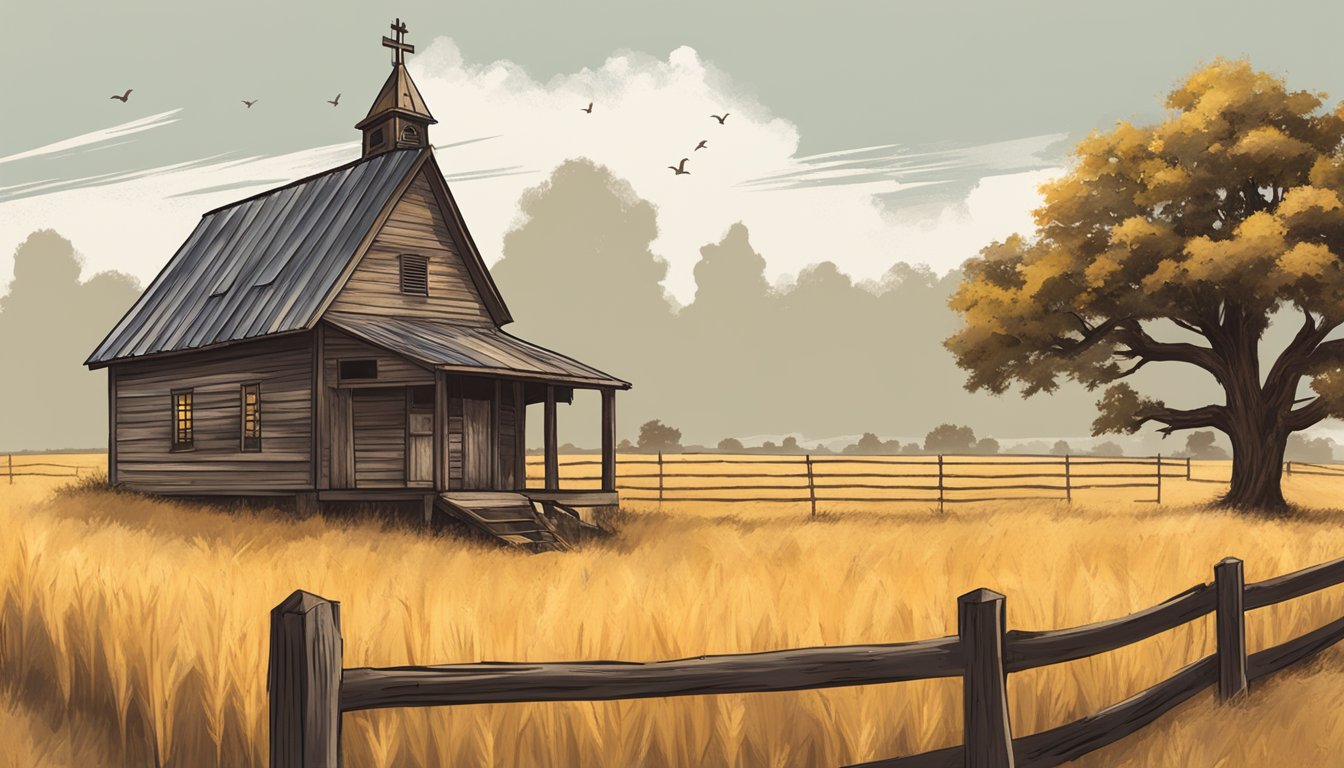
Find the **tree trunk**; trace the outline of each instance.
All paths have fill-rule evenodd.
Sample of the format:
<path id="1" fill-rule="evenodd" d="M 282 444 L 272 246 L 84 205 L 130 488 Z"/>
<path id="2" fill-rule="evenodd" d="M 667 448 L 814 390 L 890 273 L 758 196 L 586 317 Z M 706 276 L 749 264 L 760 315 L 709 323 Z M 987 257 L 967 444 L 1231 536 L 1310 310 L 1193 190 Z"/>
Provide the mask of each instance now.
<path id="1" fill-rule="evenodd" d="M 1287 434 L 1277 429 L 1257 429 L 1255 424 L 1235 423 L 1230 433 L 1233 449 L 1232 476 L 1229 490 L 1219 501 L 1219 505 L 1244 510 L 1282 511 L 1287 507 L 1280 484 Z M 1234 414 L 1233 419 L 1249 421 L 1243 414 Z"/>

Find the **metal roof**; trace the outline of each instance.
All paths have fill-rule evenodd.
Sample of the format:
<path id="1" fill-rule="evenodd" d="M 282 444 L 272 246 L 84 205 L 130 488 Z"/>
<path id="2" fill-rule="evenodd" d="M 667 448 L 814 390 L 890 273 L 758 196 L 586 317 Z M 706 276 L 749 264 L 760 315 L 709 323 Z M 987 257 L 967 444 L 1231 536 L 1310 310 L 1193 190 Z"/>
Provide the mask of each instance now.
<path id="1" fill-rule="evenodd" d="M 381 153 L 209 212 L 138 301 L 85 362 L 94 367 L 125 358 L 192 349 L 307 328 L 313 324 L 365 238 L 425 150 L 411 149 Z"/>
<path id="2" fill-rule="evenodd" d="M 457 325 L 450 322 L 337 312 L 327 312 L 323 319 L 335 327 L 371 344 L 439 369 L 488 374 L 504 374 L 577 384 L 628 389 L 630 384 L 573 359 L 515 337 L 492 325 Z"/>

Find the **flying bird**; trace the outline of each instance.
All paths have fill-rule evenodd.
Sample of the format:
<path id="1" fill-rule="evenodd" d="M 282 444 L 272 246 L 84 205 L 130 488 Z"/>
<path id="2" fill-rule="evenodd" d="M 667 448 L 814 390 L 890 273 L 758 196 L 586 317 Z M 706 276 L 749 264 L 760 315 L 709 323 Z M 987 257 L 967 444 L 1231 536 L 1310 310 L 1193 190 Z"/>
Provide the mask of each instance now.
<path id="1" fill-rule="evenodd" d="M 335 99 L 326 101 L 333 106 L 338 106 L 341 95 L 342 94 L 338 93 Z"/>
<path id="2" fill-rule="evenodd" d="M 682 158 L 678 166 L 668 166 L 669 169 L 673 170 L 675 175 L 690 174 L 690 171 L 684 169 L 689 158 Z"/>
<path id="3" fill-rule="evenodd" d="M 127 89 L 124 94 L 119 95 L 113 94 L 115 95 L 110 96 L 110 99 L 115 99 L 120 101 L 124 103 L 128 101 L 129 97 L 133 90 L 134 89 Z"/>
<path id="4" fill-rule="evenodd" d="M 591 114 L 593 110 L 593 104 L 591 101 L 586 108 L 580 108 L 580 110 L 585 112 Z"/>
<path id="5" fill-rule="evenodd" d="M 720 125 L 724 124 L 730 113 L 726 112 L 721 116 L 712 114 L 711 117 L 717 120 Z"/>
<path id="6" fill-rule="evenodd" d="M 252 101 L 245 100 L 241 100 L 246 106 L 249 110 L 258 100 L 250 100 Z"/>
<path id="7" fill-rule="evenodd" d="M 707 140 L 700 140 L 694 149 L 695 152 L 703 148 L 707 148 Z"/>

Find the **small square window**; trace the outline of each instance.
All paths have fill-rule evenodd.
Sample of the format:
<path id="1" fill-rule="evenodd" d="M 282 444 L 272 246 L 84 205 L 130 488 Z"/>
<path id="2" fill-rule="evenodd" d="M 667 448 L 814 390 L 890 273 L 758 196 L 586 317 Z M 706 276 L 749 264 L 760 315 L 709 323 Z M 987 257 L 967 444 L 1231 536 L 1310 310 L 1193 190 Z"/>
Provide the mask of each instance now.
<path id="1" fill-rule="evenodd" d="M 367 359 L 357 359 L 353 360 L 342 360 L 339 364 L 339 377 L 341 381 L 352 380 L 372 380 L 378 378 L 377 360 Z"/>
<path id="2" fill-rule="evenodd" d="M 171 393 L 173 409 L 173 421 L 172 450 L 191 450 L 194 446 L 193 421 L 193 389 L 175 390 Z"/>
<path id="3" fill-rule="evenodd" d="M 428 296 L 427 257 L 407 254 L 400 257 L 400 284 L 402 293 L 406 294 Z"/>
<path id="4" fill-rule="evenodd" d="M 260 384 L 242 384 L 240 404 L 242 441 L 241 446 L 242 451 L 261 451 L 260 396 Z"/>

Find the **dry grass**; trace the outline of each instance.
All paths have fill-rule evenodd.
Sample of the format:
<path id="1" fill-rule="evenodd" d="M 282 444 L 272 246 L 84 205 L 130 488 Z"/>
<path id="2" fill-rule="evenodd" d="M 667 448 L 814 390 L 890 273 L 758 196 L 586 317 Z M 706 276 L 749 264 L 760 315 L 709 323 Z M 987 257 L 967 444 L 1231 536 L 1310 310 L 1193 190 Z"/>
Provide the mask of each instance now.
<path id="1" fill-rule="evenodd" d="M 432 538 L 384 524 L 292 519 L 267 510 L 220 511 L 94 490 L 52 496 L 55 481 L 24 477 L 0 489 L 0 617 L 0 682 L 29 708 L 71 717 L 84 738 L 111 738 L 121 763 L 192 766 L 265 764 L 266 612 L 297 586 L 342 601 L 346 666 L 493 660 L 653 659 L 807 646 L 911 640 L 953 633 L 956 596 L 981 585 L 1007 593 L 1009 626 L 1033 629 L 1068 626 L 1130 613 L 1211 577 L 1211 565 L 1226 554 L 1244 557 L 1250 581 L 1341 556 L 1344 538 L 1337 513 L 1323 511 L 1280 522 L 1201 510 L 1221 486 L 1172 481 L 1163 496 L 1181 505 L 1143 505 L 1103 491 L 1069 506 L 1053 502 L 968 505 L 939 516 L 915 505 L 894 514 L 838 510 L 809 521 L 804 505 L 742 505 L 723 512 L 635 509 L 612 541 L 577 552 L 530 556 Z M 484 706 L 358 713 L 344 718 L 346 765 L 832 765 L 935 748 L 959 741 L 960 699 L 956 680 L 821 691 L 619 702 Z M 1085 759 L 1090 766 L 1321 764 L 1309 755 L 1344 748 L 1341 652 L 1331 651 L 1313 675 L 1294 674 L 1256 691 L 1238 710 L 1217 710 L 1202 697 L 1137 737 Z M 1010 677 L 1013 731 L 1027 734 L 1083 716 L 1144 688 L 1213 649 L 1207 619 L 1116 652 Z M 1336 589 L 1249 615 L 1251 651 L 1288 639 L 1344 614 L 1344 590 Z M 1344 478 L 1293 478 L 1288 495 L 1302 505 L 1327 506 L 1344 485 Z M 1284 762 L 1263 759 L 1267 749 L 1303 757 Z"/>

